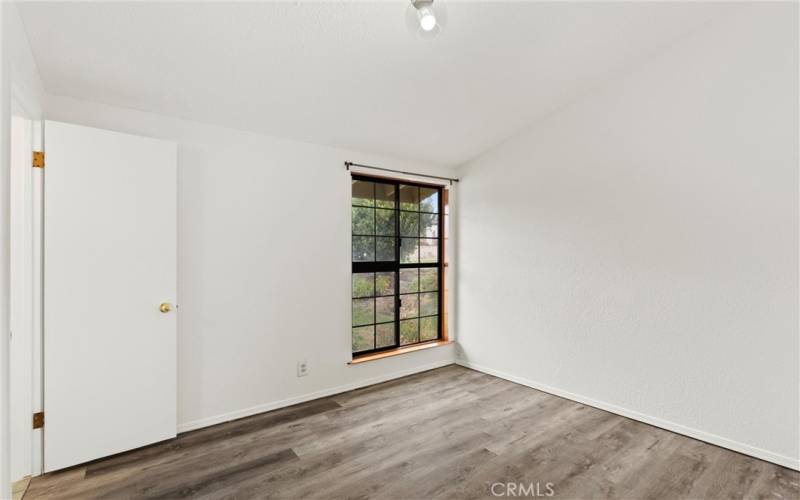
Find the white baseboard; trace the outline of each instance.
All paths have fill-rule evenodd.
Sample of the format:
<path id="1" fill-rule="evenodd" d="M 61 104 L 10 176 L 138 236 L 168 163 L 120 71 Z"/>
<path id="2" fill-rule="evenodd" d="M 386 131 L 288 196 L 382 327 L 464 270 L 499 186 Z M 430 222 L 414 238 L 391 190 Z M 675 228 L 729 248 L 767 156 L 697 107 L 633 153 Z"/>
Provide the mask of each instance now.
<path id="1" fill-rule="evenodd" d="M 523 385 L 564 398 L 652 425 L 715 445 L 796 470 L 800 470 L 800 460 L 796 459 L 725 438 L 717 435 L 651 416 L 581 395 L 576 394 L 487 367 L 460 359 L 456 359 L 456 364 Z"/>
<path id="2" fill-rule="evenodd" d="M 177 429 L 178 433 L 194 430 L 281 408 L 337 394 L 391 380 L 433 369 L 453 364 L 451 358 L 395 372 L 376 377 L 334 387 L 281 400 L 261 404 L 257 406 L 178 424 Z"/>

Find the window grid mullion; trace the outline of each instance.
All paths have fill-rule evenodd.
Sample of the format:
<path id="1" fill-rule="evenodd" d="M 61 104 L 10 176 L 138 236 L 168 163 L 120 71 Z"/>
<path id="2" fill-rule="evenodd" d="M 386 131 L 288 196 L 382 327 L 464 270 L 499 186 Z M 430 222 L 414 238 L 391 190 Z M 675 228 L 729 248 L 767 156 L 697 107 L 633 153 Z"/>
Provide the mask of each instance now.
<path id="1" fill-rule="evenodd" d="M 395 341 L 394 346 L 399 348 L 400 342 L 400 274 L 399 269 L 401 248 L 400 229 L 400 183 L 395 181 L 394 186 L 395 204 L 394 208 L 395 212 L 395 262 L 397 266 L 395 270 Z"/>

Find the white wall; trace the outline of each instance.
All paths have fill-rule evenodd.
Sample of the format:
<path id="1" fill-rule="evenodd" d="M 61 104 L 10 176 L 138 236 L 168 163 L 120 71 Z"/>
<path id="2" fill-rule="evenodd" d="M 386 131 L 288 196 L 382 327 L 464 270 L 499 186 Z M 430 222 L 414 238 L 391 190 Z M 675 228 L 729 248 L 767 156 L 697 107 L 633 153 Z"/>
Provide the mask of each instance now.
<path id="1" fill-rule="evenodd" d="M 783 464 L 798 468 L 798 380 L 798 7 L 796 3 L 742 5 L 732 15 L 682 41 L 631 74 L 609 84 L 464 166 L 459 172 L 458 315 L 463 363 Z"/>
<path id="2" fill-rule="evenodd" d="M 178 411 L 180 431 L 413 372 L 454 361 L 450 345 L 382 360 L 350 366 L 350 210 L 350 178 L 342 163 L 346 160 L 405 170 L 451 175 L 453 170 L 414 164 L 146 113 L 54 96 L 47 101 L 47 118 L 176 141 L 178 146 Z M 296 377 L 296 362 L 307 359 L 311 373 L 305 378 Z"/>
<path id="3" fill-rule="evenodd" d="M 32 351 L 39 347 L 34 321 L 24 322 L 25 328 L 14 332 L 26 349 L 9 349 L 10 307 L 13 298 L 15 310 L 34 312 L 39 304 L 34 304 L 31 295 L 10 294 L 10 277 L 11 273 L 23 274 L 28 281 L 21 286 L 31 291 L 35 272 L 39 270 L 34 261 L 27 261 L 22 273 L 16 268 L 10 269 L 10 211 L 11 189 L 9 182 L 11 146 L 10 137 L 10 124 L 12 115 L 24 115 L 33 121 L 33 132 L 34 147 L 38 146 L 44 91 L 25 32 L 15 4 L 0 1 L 0 152 L 0 245 L 0 498 L 10 497 L 10 481 L 18 479 L 20 474 L 36 473 L 35 469 L 42 457 L 34 452 L 41 444 L 41 431 L 33 432 L 30 428 L 30 413 L 39 409 L 36 402 L 41 393 L 34 386 L 38 382 L 39 365 L 32 365 Z M 28 170 L 29 177 L 23 183 L 28 191 L 14 193 L 31 198 L 38 175 Z M 15 449 L 11 449 L 10 418 L 26 418 L 27 426 L 17 425 L 14 437 Z M 27 205 L 24 212 L 16 212 L 31 230 L 35 213 Z M 15 461 L 14 476 L 10 475 L 12 454 Z M 12 392 L 15 399 L 10 401 Z"/>
<path id="4" fill-rule="evenodd" d="M 7 17 L 7 4 L 0 4 L 0 68 L 0 498 L 7 498 L 11 493 L 10 464 L 10 421 L 9 417 L 10 397 L 9 329 L 10 290 L 9 261 L 10 257 L 10 112 L 10 67 L 8 45 L 5 26 Z"/>

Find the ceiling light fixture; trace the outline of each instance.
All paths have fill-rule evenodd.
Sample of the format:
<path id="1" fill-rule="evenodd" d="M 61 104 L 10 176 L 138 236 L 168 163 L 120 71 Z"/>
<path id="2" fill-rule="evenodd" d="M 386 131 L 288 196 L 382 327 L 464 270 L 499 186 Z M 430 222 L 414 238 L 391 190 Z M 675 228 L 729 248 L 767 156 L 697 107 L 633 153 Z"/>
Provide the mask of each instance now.
<path id="1" fill-rule="evenodd" d="M 429 39 L 435 37 L 440 34 L 444 26 L 446 18 L 446 12 L 441 2 L 437 2 L 435 10 L 434 7 L 434 0 L 410 0 L 410 4 L 406 12 L 406 23 L 409 31 L 415 34 L 420 38 L 425 39 Z"/>
<path id="2" fill-rule="evenodd" d="M 430 31 L 434 29 L 437 23 L 435 15 L 431 6 L 427 5 L 419 8 L 418 10 L 418 14 L 421 28 L 426 31 Z"/>

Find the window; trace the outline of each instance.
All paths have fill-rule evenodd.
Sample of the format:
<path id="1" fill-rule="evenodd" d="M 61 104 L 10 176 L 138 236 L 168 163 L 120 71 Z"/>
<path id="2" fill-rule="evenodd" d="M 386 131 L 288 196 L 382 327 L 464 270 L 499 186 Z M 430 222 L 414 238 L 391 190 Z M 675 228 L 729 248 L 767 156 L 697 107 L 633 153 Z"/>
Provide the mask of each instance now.
<path id="1" fill-rule="evenodd" d="M 352 353 L 359 355 L 442 339 L 443 246 L 444 206 L 442 187 L 353 175 L 352 183 Z"/>

